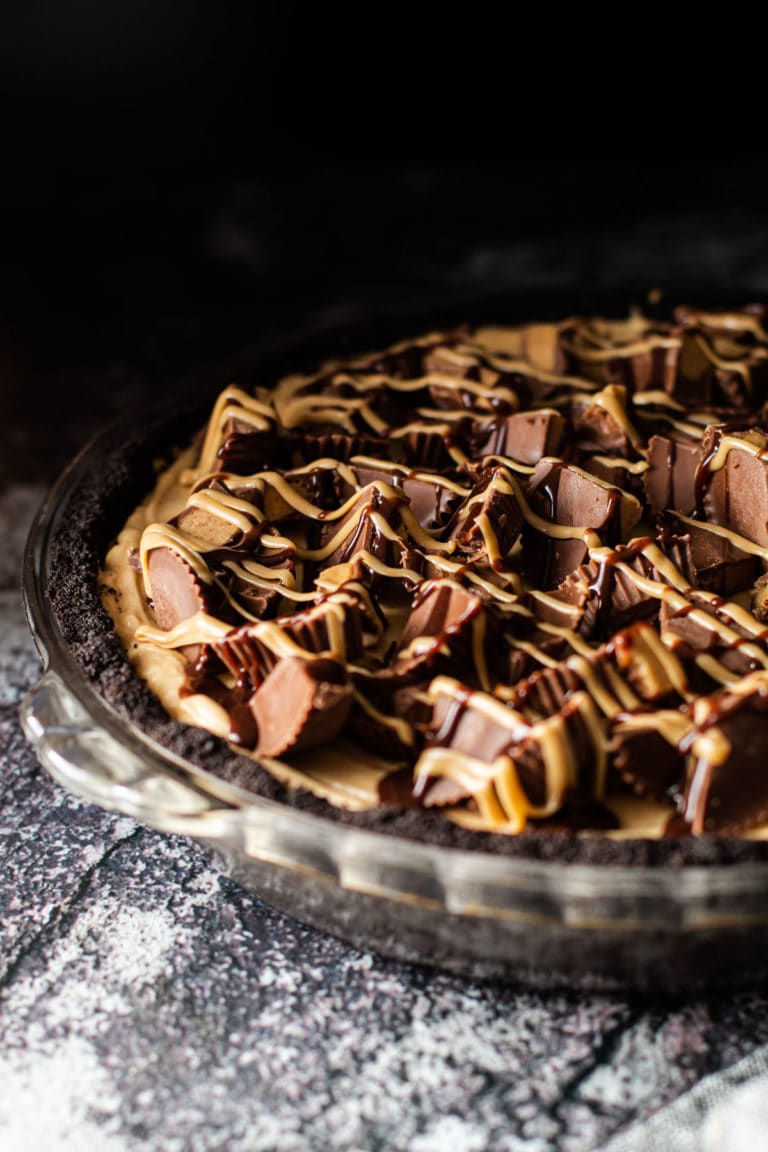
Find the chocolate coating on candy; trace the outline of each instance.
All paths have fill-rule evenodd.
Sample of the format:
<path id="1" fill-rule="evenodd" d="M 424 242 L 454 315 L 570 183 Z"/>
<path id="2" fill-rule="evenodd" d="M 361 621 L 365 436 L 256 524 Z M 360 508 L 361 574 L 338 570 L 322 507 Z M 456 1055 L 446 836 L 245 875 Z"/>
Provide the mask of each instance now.
<path id="1" fill-rule="evenodd" d="M 758 307 L 730 313 L 709 313 L 689 308 L 678 308 L 675 313 L 677 321 L 685 327 L 679 374 L 690 379 L 696 390 L 690 398 L 693 403 L 723 404 L 738 411 L 756 410 L 765 403 L 768 393 L 768 350 L 764 325 L 765 309 Z"/>
<path id="2" fill-rule="evenodd" d="M 555 666 L 537 671 L 510 690 L 505 688 L 502 695 L 521 709 L 530 709 L 542 716 L 548 716 L 562 708 L 570 695 L 579 690 L 587 691 L 595 701 L 599 710 L 610 720 L 623 710 L 678 703 L 684 698 L 687 687 L 686 673 L 677 658 L 665 648 L 655 629 L 647 623 L 638 623 L 615 634 L 610 641 L 587 656 L 572 654 Z"/>
<path id="3" fill-rule="evenodd" d="M 498 626 L 498 617 L 493 616 L 490 605 L 484 605 L 480 596 L 449 580 L 435 580 L 423 584 L 414 599 L 410 614 L 405 626 L 393 667 L 400 674 L 415 674 L 424 679 L 430 679 L 440 672 L 461 672 L 467 682 L 489 691 L 496 678 L 490 667 L 492 653 L 494 625 Z"/>
<path id="4" fill-rule="evenodd" d="M 271 621 L 261 621 L 232 630 L 210 644 L 213 651 L 239 684 L 246 683 L 256 689 L 271 669 L 283 659 L 295 656 L 303 658 L 308 654 L 324 655 L 343 662 L 355 659 L 363 650 L 363 614 L 359 598 L 352 590 L 334 594 L 303 611 Z"/>
<path id="5" fill-rule="evenodd" d="M 652 436 L 648 445 L 647 457 L 649 466 L 643 478 L 647 500 L 653 513 L 661 513 L 668 508 L 687 515 L 693 515 L 697 505 L 697 476 L 703 453 L 701 440 L 671 430 L 667 433 Z"/>
<path id="6" fill-rule="evenodd" d="M 557 460 L 543 459 L 537 466 L 531 478 L 526 497 L 531 508 L 554 527 L 546 534 L 536 531 L 531 536 L 530 551 L 525 552 L 529 575 L 544 589 L 556 587 L 572 572 L 587 560 L 590 546 L 596 543 L 618 544 L 640 519 L 641 507 L 634 497 L 597 480 L 581 470 Z M 555 526 L 573 530 L 569 532 L 558 532 Z"/>
<path id="7" fill-rule="evenodd" d="M 637 456 L 636 447 L 640 441 L 640 436 L 632 425 L 627 409 L 627 394 L 625 388 L 615 385 L 610 385 L 595 395 L 575 398 L 570 407 L 572 427 L 572 442 L 577 451 L 602 453 L 617 456 L 631 462 Z"/>
<path id="8" fill-rule="evenodd" d="M 530 816 L 546 817 L 559 809 L 567 794 L 601 795 L 603 783 L 602 728 L 589 695 L 576 692 L 553 717 L 530 725 L 523 715 L 442 676 L 432 683 L 430 693 L 434 700 L 433 722 L 427 736 L 427 746 L 416 765 L 416 791 L 435 802 L 452 803 L 463 793 L 473 797 L 484 816 L 518 831 Z"/>
<path id="9" fill-rule="evenodd" d="M 704 514 L 709 521 L 727 528 L 764 548 L 768 547 L 768 435 L 763 429 L 754 427 L 746 428 L 721 425 L 707 427 L 702 444 L 702 459 L 697 476 L 697 511 Z"/>
<path id="10" fill-rule="evenodd" d="M 354 457 L 351 461 L 358 483 L 365 485 L 380 480 L 402 490 L 411 510 L 421 526 L 428 530 L 438 529 L 448 521 L 453 510 L 466 495 L 466 490 L 455 482 L 444 477 L 407 468 L 401 465 L 373 459 L 369 457 Z"/>
<path id="11" fill-rule="evenodd" d="M 611 768 L 636 794 L 661 802 L 666 801 L 677 802 L 681 796 L 685 772 L 685 758 L 677 743 L 681 731 L 687 731 L 687 725 L 683 717 L 681 727 L 679 714 L 668 718 L 667 727 L 655 717 L 637 716 L 635 724 L 618 721 L 613 727 L 609 749 Z"/>
<path id="12" fill-rule="evenodd" d="M 561 330 L 560 343 L 571 371 L 583 374 L 586 378 L 605 384 L 618 383 L 632 391 L 659 390 L 674 393 L 678 377 L 678 361 L 682 342 L 679 329 L 670 325 L 650 321 L 636 313 L 626 321 L 610 321 L 599 318 L 573 320 L 564 324 Z"/>
<path id="13" fill-rule="evenodd" d="M 455 516 L 447 531 L 448 539 L 453 542 L 462 553 L 475 559 L 481 554 L 491 567 L 501 570 L 505 560 L 517 541 L 524 524 L 524 518 L 507 474 L 503 468 L 489 468 L 481 473 L 477 483 Z"/>
<path id="14" fill-rule="evenodd" d="M 177 553 L 166 547 L 152 550 L 149 559 L 149 569 L 152 592 L 152 608 L 159 627 L 164 630 L 170 630 L 184 620 L 200 611 L 204 611 L 208 605 L 208 592 L 198 579 L 193 568 Z"/>
<path id="15" fill-rule="evenodd" d="M 478 456 L 499 455 L 527 465 L 535 465 L 541 457 L 555 455 L 562 447 L 566 431 L 566 424 L 562 415 L 553 409 L 543 409 L 527 412 L 520 412 L 509 416 L 475 421 L 472 428 L 472 445 L 474 454 Z"/>
<path id="16" fill-rule="evenodd" d="M 760 563 L 758 557 L 741 549 L 728 537 L 712 531 L 708 523 L 682 519 L 667 511 L 660 520 L 658 528 L 658 540 L 664 552 L 675 564 L 691 585 L 724 595 L 733 595 L 746 589 L 757 579 Z"/>
<path id="17" fill-rule="evenodd" d="M 256 753 L 275 758 L 326 744 L 338 734 L 348 717 L 353 697 L 343 666 L 331 660 L 321 659 L 310 661 L 291 657 L 280 660 L 252 696 L 250 705 L 258 731 Z"/>
<path id="18" fill-rule="evenodd" d="M 648 551 L 650 540 L 641 538 L 628 545 L 619 545 L 614 549 L 599 549 L 589 554 L 588 560 L 567 576 L 558 587 L 545 597 L 534 596 L 533 607 L 538 618 L 551 624 L 567 627 L 590 639 L 599 641 L 634 620 L 657 617 L 658 603 L 646 594 L 641 581 L 647 578 L 657 581 L 658 575 Z"/>
<path id="19" fill-rule="evenodd" d="M 737 829 L 764 821 L 768 816 L 768 762 L 765 755 L 765 735 L 768 718 L 768 677 L 762 672 L 734 688 L 698 702 L 693 710 L 694 727 L 683 743 L 688 756 L 688 768 L 684 795 L 680 806 L 681 816 L 695 834 L 724 829 Z"/>

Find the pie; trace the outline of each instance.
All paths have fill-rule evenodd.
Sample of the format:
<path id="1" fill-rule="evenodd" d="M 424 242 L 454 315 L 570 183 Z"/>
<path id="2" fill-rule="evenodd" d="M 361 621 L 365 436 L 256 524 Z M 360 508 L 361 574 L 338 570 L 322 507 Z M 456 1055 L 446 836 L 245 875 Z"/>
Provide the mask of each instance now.
<path id="1" fill-rule="evenodd" d="M 718 314 L 681 306 L 668 319 L 575 317 L 556 323 L 454 329 L 407 340 L 378 353 L 325 364 L 315 373 L 227 386 L 219 395 L 204 429 L 159 473 L 102 558 L 101 599 L 133 671 L 122 701 L 132 698 L 179 742 L 212 770 L 238 771 L 251 788 L 339 819 L 480 847 L 565 836 L 598 840 L 765 836 L 768 822 L 768 576 L 768 309 L 752 306 Z"/>

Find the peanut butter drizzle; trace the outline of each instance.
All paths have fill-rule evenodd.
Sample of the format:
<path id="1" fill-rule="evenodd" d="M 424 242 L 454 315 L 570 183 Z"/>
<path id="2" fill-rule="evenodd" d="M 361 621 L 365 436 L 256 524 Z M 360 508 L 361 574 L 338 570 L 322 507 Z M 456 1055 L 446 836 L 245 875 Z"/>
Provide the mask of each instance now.
<path id="1" fill-rule="evenodd" d="M 680 335 L 657 333 L 642 334 L 648 325 L 642 316 L 636 325 L 632 321 L 622 322 L 593 321 L 589 331 L 590 344 L 577 343 L 571 338 L 561 335 L 560 342 L 563 349 L 577 360 L 583 360 L 598 364 L 617 359 L 633 357 L 659 349 L 675 349 L 680 347 L 681 342 Z"/>
<path id="2" fill-rule="evenodd" d="M 634 461 L 636 462 L 628 461 L 622 457 L 601 455 L 597 454 L 590 459 L 609 468 L 614 468 L 621 469 L 632 475 L 642 475 L 650 467 L 646 460 Z"/>
<path id="3" fill-rule="evenodd" d="M 666 583 L 651 579 L 636 572 L 623 561 L 614 564 L 636 587 L 647 595 L 667 603 L 676 612 L 683 611 L 691 618 L 715 633 L 723 645 L 738 647 L 754 661 L 768 668 L 768 652 L 758 646 L 757 641 L 768 639 L 768 633 L 750 613 L 736 603 L 700 589 L 695 590 L 696 601 L 689 595 L 694 591 L 676 567 L 655 543 L 648 542 L 639 550 L 649 559 L 656 570 L 662 574 Z M 755 639 L 755 643 L 750 642 L 739 632 L 721 620 L 719 616 L 724 616 Z M 662 628 L 661 640 L 673 647 L 677 638 L 669 636 Z M 695 606 L 697 602 L 710 604 L 712 614 Z"/>
<path id="4" fill-rule="evenodd" d="M 582 377 L 558 373 L 547 369 L 544 365 L 538 365 L 530 359 L 520 356 L 507 355 L 501 350 L 489 354 L 479 342 L 477 345 L 469 344 L 464 346 L 469 354 L 468 359 L 476 359 L 476 351 L 481 352 L 483 358 L 490 367 L 504 373 L 518 373 L 550 388 L 571 390 L 581 392 L 588 391 L 593 385 Z M 483 332 L 487 332 L 487 329 L 480 329 L 477 334 L 478 340 Z"/>
<path id="5" fill-rule="evenodd" d="M 738 334 L 748 333 L 761 344 L 768 344 L 768 333 L 761 323 L 758 317 L 748 312 L 712 312 L 686 308 L 685 312 L 686 320 L 700 325 L 707 329 L 718 329 Z"/>
<path id="6" fill-rule="evenodd" d="M 239 490 L 250 487 L 256 499 L 263 499 L 266 489 L 274 490 L 285 504 L 307 518 L 326 522 L 341 519 L 349 514 L 366 491 L 398 502 L 399 531 L 377 512 L 369 512 L 370 519 L 380 535 L 395 543 L 407 536 L 448 574 L 461 570 L 465 565 L 451 566 L 445 562 L 455 549 L 454 542 L 440 540 L 419 525 L 405 501 L 401 490 L 380 479 L 362 487 L 355 483 L 354 493 L 335 510 L 327 512 L 314 505 L 277 473 L 267 472 L 248 477 L 225 473 L 219 475 Z M 245 607 L 223 587 L 211 571 L 202 554 L 209 549 L 204 542 L 169 524 L 151 524 L 141 537 L 140 555 L 147 595 L 151 598 L 149 571 L 149 553 L 156 548 L 167 547 L 181 556 L 200 580 L 207 585 L 218 583 L 234 610 L 246 620 L 254 619 Z M 593 529 L 556 524 L 540 516 L 529 507 L 518 482 L 511 473 L 504 471 L 491 480 L 487 490 L 514 497 L 525 521 L 533 528 L 554 539 L 583 539 L 587 547 L 600 547 L 600 536 Z M 263 522 L 264 517 L 257 505 L 216 490 L 197 488 L 188 499 L 185 506 L 201 508 L 224 519 L 245 534 L 255 522 Z M 301 560 L 323 562 L 358 530 L 359 516 L 341 527 L 321 548 L 309 549 L 281 535 L 263 534 L 260 542 L 268 547 L 289 549 Z M 409 569 L 394 569 L 364 551 L 358 554 L 361 562 L 379 575 L 421 582 L 421 574 Z M 491 565 L 505 559 L 492 525 L 481 513 L 478 522 Z M 510 593 L 475 573 L 467 573 L 467 578 L 498 601 L 516 599 L 520 589 Z M 634 497 L 579 469 L 573 468 L 600 486 L 621 492 L 622 499 L 639 512 L 639 506 Z M 247 569 L 238 573 L 244 579 L 249 579 L 250 574 Z M 353 469 L 347 468 L 345 478 L 351 479 Z M 253 582 L 263 581 L 263 574 L 259 572 Z M 459 492 L 468 491 L 456 485 Z M 415 471 L 414 477 L 425 475 Z"/>
<path id="7" fill-rule="evenodd" d="M 243 421 L 254 430 L 268 430 L 273 426 L 274 411 L 271 405 L 262 401 L 240 388 L 230 385 L 219 395 L 208 424 L 197 467 L 198 474 L 205 474 L 213 470 L 223 430 L 229 420 Z"/>
<path id="8" fill-rule="evenodd" d="M 762 558 L 768 562 L 768 547 L 764 547 L 726 527 L 709 522 L 704 523 L 678 512 L 676 516 L 679 520 L 693 527 L 705 529 L 715 535 L 728 540 L 732 544 L 741 551 Z"/>
<path id="9" fill-rule="evenodd" d="M 748 358 L 739 353 L 738 349 L 733 349 L 734 355 L 731 357 L 718 354 L 714 341 L 712 343 L 700 335 L 696 335 L 694 339 L 697 346 L 709 362 L 715 367 L 740 376 L 748 393 L 751 389 L 752 369 Z M 757 351 L 760 358 L 765 358 L 765 349 Z"/>
<path id="10" fill-rule="evenodd" d="M 577 768 L 571 741 L 563 717 L 556 715 L 529 726 L 522 715 L 495 702 L 486 695 L 468 692 L 459 682 L 447 677 L 437 677 L 430 686 L 429 694 L 432 701 L 443 695 L 467 708 L 486 714 L 500 727 L 509 729 L 511 741 L 529 739 L 537 743 L 544 765 L 547 799 L 540 805 L 532 804 L 521 783 L 512 753 L 500 755 L 489 763 L 453 748 L 431 747 L 424 750 L 414 769 L 417 779 L 449 779 L 471 794 L 477 805 L 480 820 L 472 813 L 452 812 L 453 818 L 468 826 L 512 833 L 521 831 L 530 817 L 543 818 L 552 814 L 562 805 L 567 789 L 575 785 Z M 600 798 L 603 794 L 606 762 L 604 738 L 593 700 L 587 693 L 580 692 L 571 697 L 587 727 L 596 760 L 595 794 Z"/>
<path id="11" fill-rule="evenodd" d="M 275 410 L 283 426 L 290 429 L 306 423 L 318 423 L 335 422 L 346 431 L 355 431 L 355 426 L 348 413 L 353 411 L 358 413 L 373 431 L 381 434 L 389 428 L 362 398 L 302 392 L 308 385 L 306 377 L 288 377 L 276 388 L 274 399 Z M 439 373 L 432 373 L 415 379 L 401 380 L 385 374 L 356 375 L 340 372 L 334 375 L 334 383 L 348 386 L 361 393 L 371 392 L 383 387 L 404 394 L 422 391 L 430 386 L 475 397 L 481 402 L 487 402 L 489 411 L 493 411 L 492 405 L 503 400 L 514 412 L 519 406 L 517 394 L 510 389 L 500 386 L 494 387 L 456 376 Z"/>

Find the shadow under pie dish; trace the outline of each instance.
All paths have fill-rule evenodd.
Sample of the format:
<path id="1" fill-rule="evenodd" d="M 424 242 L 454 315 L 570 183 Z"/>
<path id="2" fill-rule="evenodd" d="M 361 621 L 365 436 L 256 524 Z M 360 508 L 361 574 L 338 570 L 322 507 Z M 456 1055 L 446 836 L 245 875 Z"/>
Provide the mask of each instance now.
<path id="1" fill-rule="evenodd" d="M 228 856 L 228 869 L 245 881 L 258 860 L 256 886 L 272 901 L 321 926 L 402 956 L 541 983 L 644 984 L 709 948 L 698 982 L 755 978 L 755 957 L 739 971 L 712 955 L 712 940 L 763 932 L 765 683 L 768 679 L 761 578 L 767 547 L 761 410 L 767 383 L 762 312 L 697 313 L 686 308 L 666 322 L 585 320 L 432 334 L 313 373 L 225 389 L 198 438 L 151 482 L 158 447 L 184 443 L 187 430 L 165 423 L 101 460 L 88 493 L 70 491 L 70 541 L 53 533 L 47 586 L 69 650 L 147 750 L 173 764 L 174 784 L 201 790 L 214 810 L 172 820 L 142 801 L 133 808 L 149 822 L 194 833 Z M 101 603 L 75 623 L 72 593 L 84 569 L 83 532 L 102 565 L 99 591 L 139 677 L 127 665 Z M 293 836 L 319 837 L 305 860 L 274 831 L 287 817 Z M 751 894 L 740 920 L 732 885 L 746 881 Z M 680 884 L 692 884 L 702 906 L 695 915 Z M 463 917 L 472 925 L 473 942 L 458 941 Z M 628 923 L 638 949 L 625 956 Z"/>

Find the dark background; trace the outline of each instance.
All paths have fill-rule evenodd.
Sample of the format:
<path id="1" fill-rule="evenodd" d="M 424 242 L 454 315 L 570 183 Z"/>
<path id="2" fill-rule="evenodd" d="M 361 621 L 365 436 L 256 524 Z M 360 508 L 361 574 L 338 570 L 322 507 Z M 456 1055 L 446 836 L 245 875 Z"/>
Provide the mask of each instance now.
<path id="1" fill-rule="evenodd" d="M 335 318 L 392 304 L 504 290 L 530 298 L 532 312 L 553 295 L 577 306 L 595 290 L 641 300 L 651 286 L 686 295 L 710 295 L 714 285 L 747 298 L 768 294 L 768 214 L 766 210 L 760 46 L 747 27 L 685 30 L 676 38 L 661 22 L 625 13 L 621 25 L 596 28 L 594 15 L 576 11 L 567 24 L 553 11 L 542 12 L 539 27 L 511 8 L 512 30 L 501 31 L 490 9 L 434 10 L 389 6 L 219 5 L 65 1 L 6 10 L 0 43 L 2 98 L 2 270 L 0 274 L 0 378 L 6 416 L 0 462 L 6 471 L 52 474 L 89 430 L 132 403 L 174 388 L 179 376 L 241 344 L 320 316 Z"/>

